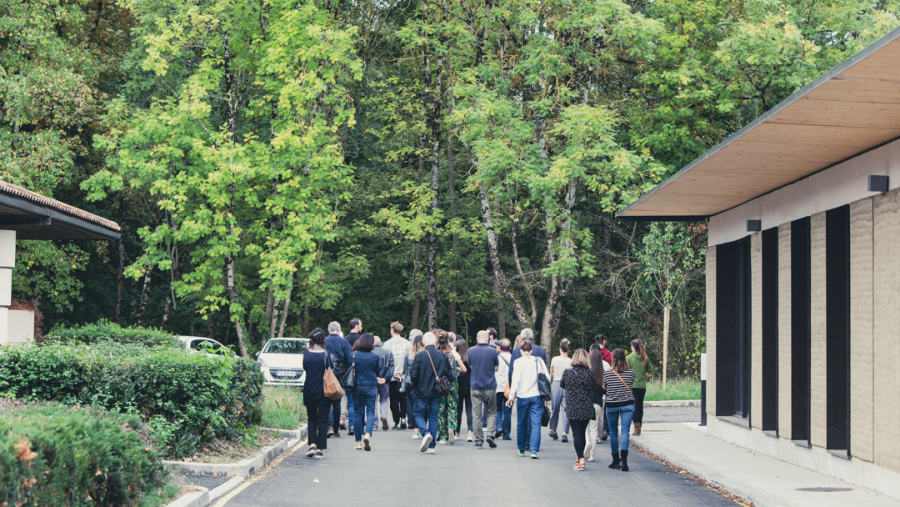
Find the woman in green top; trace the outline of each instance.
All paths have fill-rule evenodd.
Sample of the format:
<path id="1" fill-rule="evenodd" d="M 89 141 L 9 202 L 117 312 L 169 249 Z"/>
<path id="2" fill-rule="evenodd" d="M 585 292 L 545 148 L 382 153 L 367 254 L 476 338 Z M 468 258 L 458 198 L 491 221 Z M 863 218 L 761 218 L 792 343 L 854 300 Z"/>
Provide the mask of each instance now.
<path id="1" fill-rule="evenodd" d="M 647 386 L 647 378 L 651 376 L 647 371 L 647 357 L 644 348 L 640 339 L 636 339 L 631 342 L 632 352 L 626 358 L 629 365 L 634 372 L 635 379 L 632 388 L 635 400 L 635 409 L 633 421 L 634 427 L 634 435 L 638 436 L 641 435 L 641 430 L 643 414 L 643 404 Z"/>

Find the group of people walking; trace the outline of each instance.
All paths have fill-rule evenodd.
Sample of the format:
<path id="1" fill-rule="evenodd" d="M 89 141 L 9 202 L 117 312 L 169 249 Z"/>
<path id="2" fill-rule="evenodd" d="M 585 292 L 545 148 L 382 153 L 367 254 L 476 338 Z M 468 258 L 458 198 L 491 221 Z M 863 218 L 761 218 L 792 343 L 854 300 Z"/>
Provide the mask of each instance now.
<path id="1" fill-rule="evenodd" d="M 571 343 L 564 339 L 559 346 L 560 354 L 548 362 L 547 352 L 534 342 L 534 331 L 524 328 L 513 346 L 508 339 L 499 339 L 493 328 L 477 332 L 475 345 L 470 348 L 463 337 L 438 329 L 425 333 L 414 328 L 405 339 L 401 323 L 390 324 L 391 338 L 382 344 L 379 337 L 362 332 L 362 321 L 351 319 L 351 332 L 344 338 L 339 322 L 329 323 L 327 335 L 318 327 L 309 334 L 310 344 L 303 357 L 306 374 L 304 398 L 309 420 L 309 457 L 321 459 L 329 438 L 340 437 L 343 429 L 356 438 L 355 449 L 371 451 L 373 433 L 380 421 L 382 430 L 389 430 L 391 417 L 394 430 L 412 429 L 420 451 L 434 455 L 437 444 L 453 444 L 459 438 L 464 412 L 468 430 L 466 439 L 478 449 L 498 447 L 497 440 L 511 440 L 513 405 L 517 408 L 517 454 L 539 459 L 542 426 L 549 426 L 549 436 L 556 441 L 561 418 L 563 443 L 571 435 L 576 455 L 575 471 L 585 470 L 585 461 L 593 461 L 598 442 L 609 439 L 612 458 L 609 468 L 628 471 L 629 434 L 633 422 L 636 434 L 640 434 L 647 375 L 647 359 L 641 340 L 632 340 L 630 356 L 621 349 L 607 350 L 605 336 L 599 334 L 589 352 L 580 348 L 571 353 Z M 330 373 L 348 385 L 346 395 L 337 401 L 325 397 L 325 382 Z"/>

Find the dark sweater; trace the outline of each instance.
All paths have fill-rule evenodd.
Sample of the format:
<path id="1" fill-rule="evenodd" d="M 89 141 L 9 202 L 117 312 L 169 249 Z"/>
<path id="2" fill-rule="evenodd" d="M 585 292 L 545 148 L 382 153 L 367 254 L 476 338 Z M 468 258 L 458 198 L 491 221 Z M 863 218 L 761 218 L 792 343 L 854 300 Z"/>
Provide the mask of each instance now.
<path id="1" fill-rule="evenodd" d="M 352 332 L 347 335 L 345 339 L 349 344 L 351 348 L 355 345 L 356 341 L 360 338 L 360 334 L 358 333 L 352 333 Z"/>
<path id="2" fill-rule="evenodd" d="M 311 350 L 306 350 L 303 355 L 303 366 L 306 374 L 305 383 L 303 390 L 303 403 L 307 406 L 319 406 L 331 404 L 331 400 L 325 397 L 324 392 L 324 373 L 329 364 L 328 357 L 324 351 L 319 352 L 315 352 Z"/>
<path id="3" fill-rule="evenodd" d="M 416 398 L 426 398 L 438 395 L 436 387 L 436 372 L 438 376 L 445 376 L 452 379 L 449 365 L 446 358 L 445 354 L 439 351 L 433 346 L 427 346 L 426 349 L 417 353 L 409 367 L 410 381 L 414 387 L 413 393 Z"/>
<path id="4" fill-rule="evenodd" d="M 566 402 L 565 414 L 568 419 L 582 421 L 591 419 L 594 415 L 594 410 L 591 395 L 594 385 L 594 377 L 593 372 L 589 368 L 582 366 L 576 366 L 564 371 L 561 381 L 561 387 L 565 390 Z"/>

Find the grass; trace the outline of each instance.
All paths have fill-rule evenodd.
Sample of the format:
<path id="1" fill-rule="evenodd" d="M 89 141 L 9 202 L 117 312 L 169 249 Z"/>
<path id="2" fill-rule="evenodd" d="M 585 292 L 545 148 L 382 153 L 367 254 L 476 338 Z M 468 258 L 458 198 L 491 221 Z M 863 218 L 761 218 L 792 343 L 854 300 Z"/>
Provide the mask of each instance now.
<path id="1" fill-rule="evenodd" d="M 654 379 L 648 382 L 647 392 L 644 401 L 690 400 L 699 400 L 701 397 L 700 381 L 692 378 L 683 378 L 681 379 L 668 379 L 666 389 L 662 389 L 662 381 L 658 379 Z"/>
<path id="2" fill-rule="evenodd" d="M 168 504 L 180 496 L 182 490 L 181 486 L 170 481 L 163 486 L 147 493 L 143 496 L 138 503 L 139 507 L 156 507 L 163 506 Z"/>
<path id="3" fill-rule="evenodd" d="M 262 407 L 262 419 L 261 426 L 267 428 L 292 430 L 297 428 L 301 422 L 306 421 L 307 417 L 306 409 L 303 405 L 303 396 L 301 390 L 297 388 L 276 386 L 267 386 L 263 388 L 264 400 Z"/>

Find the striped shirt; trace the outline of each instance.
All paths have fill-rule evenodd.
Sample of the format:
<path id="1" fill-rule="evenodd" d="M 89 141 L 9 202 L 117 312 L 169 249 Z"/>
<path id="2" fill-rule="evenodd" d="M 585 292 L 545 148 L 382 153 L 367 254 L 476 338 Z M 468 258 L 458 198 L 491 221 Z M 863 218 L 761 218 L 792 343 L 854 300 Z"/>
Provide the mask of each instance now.
<path id="1" fill-rule="evenodd" d="M 618 407 L 630 405 L 634 403 L 634 398 L 630 386 L 633 385 L 635 378 L 634 371 L 630 369 L 618 373 L 618 377 L 613 370 L 608 370 L 604 372 L 603 380 L 604 388 L 606 391 L 606 407 Z"/>

